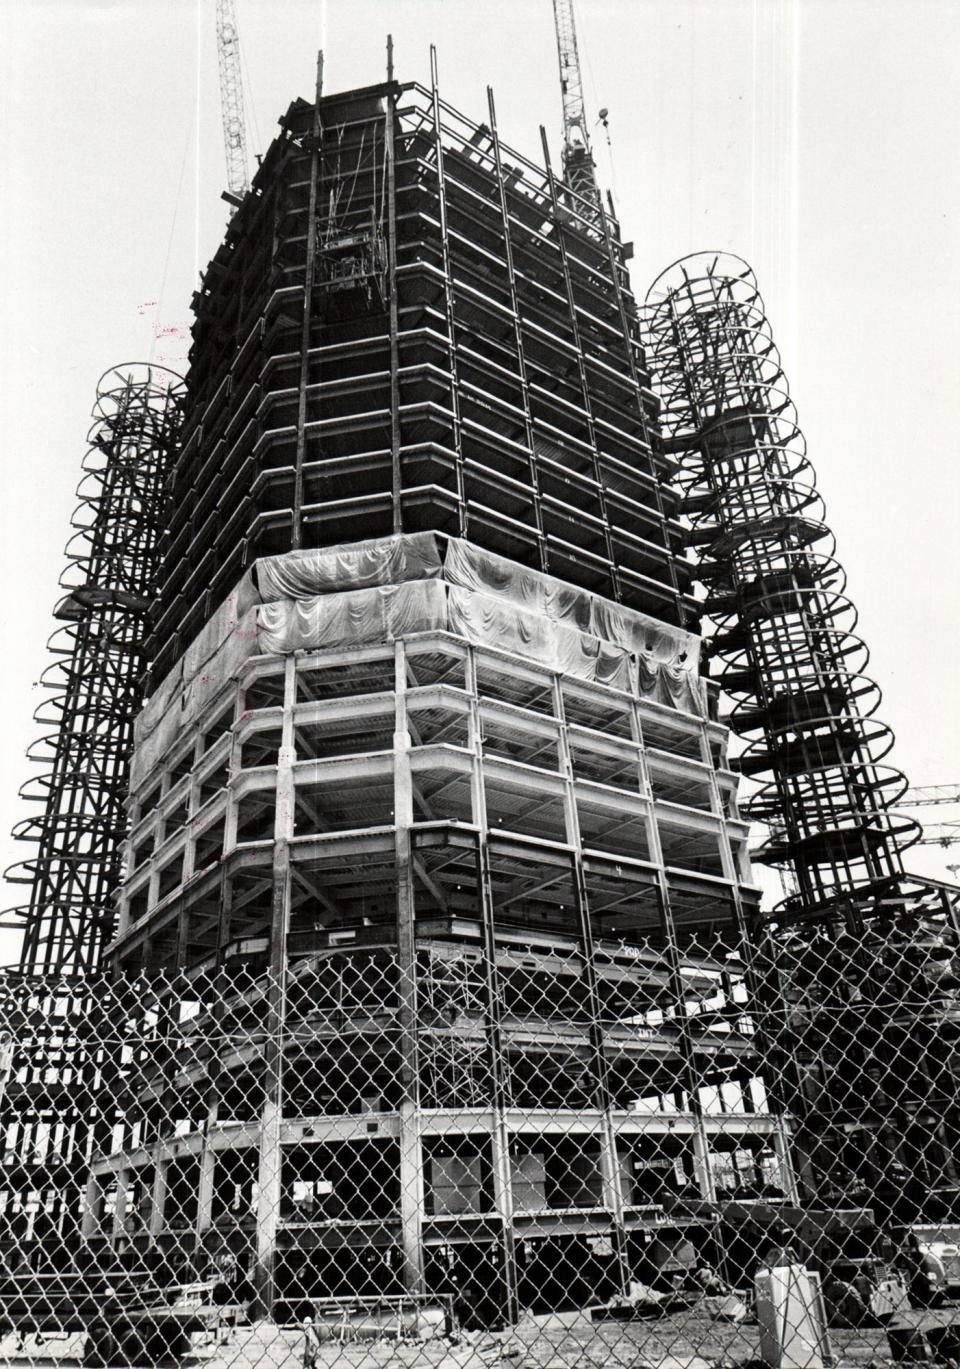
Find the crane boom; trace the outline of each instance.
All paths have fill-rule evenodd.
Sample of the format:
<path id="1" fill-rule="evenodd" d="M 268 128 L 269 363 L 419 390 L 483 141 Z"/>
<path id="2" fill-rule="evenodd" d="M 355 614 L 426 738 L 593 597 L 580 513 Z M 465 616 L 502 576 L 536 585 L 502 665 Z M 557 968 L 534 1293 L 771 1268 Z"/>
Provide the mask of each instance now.
<path id="1" fill-rule="evenodd" d="M 912 787 L 906 790 L 895 806 L 900 809 L 945 805 L 957 806 L 960 802 L 960 784 L 943 784 Z M 935 827 L 931 824 L 924 824 L 923 835 L 919 838 L 918 845 L 937 845 L 945 847 L 960 843 L 960 820 L 951 820 L 938 823 Z"/>
<path id="2" fill-rule="evenodd" d="M 917 845 L 936 845 L 946 848 L 960 842 L 960 821 L 952 821 L 938 824 L 935 828 L 925 828 L 923 835 L 918 839 Z"/>
<path id="3" fill-rule="evenodd" d="M 570 188 L 599 207 L 600 197 L 590 145 L 583 95 L 583 86 L 574 15 L 573 0 L 553 0 L 553 4 L 562 94 L 564 139 L 562 161 L 565 181 Z"/>
<path id="4" fill-rule="evenodd" d="M 232 196 L 242 196 L 248 189 L 246 137 L 241 76 L 239 37 L 233 0 L 216 0 L 216 29 L 223 128 L 228 190 Z"/>
<path id="5" fill-rule="evenodd" d="M 960 784 L 947 784 L 945 785 L 919 786 L 907 790 L 896 806 L 900 808 L 960 803 Z"/>

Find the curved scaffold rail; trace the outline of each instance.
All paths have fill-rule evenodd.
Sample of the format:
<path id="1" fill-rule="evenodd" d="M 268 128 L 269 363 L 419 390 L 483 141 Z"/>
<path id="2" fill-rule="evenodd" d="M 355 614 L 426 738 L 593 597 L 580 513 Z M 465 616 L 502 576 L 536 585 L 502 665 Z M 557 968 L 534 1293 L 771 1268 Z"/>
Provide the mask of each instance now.
<path id="1" fill-rule="evenodd" d="M 22 786 L 20 796 L 42 810 L 15 825 L 13 837 L 35 845 L 34 855 L 5 871 L 8 881 L 30 885 L 29 902 L 8 912 L 25 919 L 20 967 L 35 973 L 73 973 L 94 970 L 113 927 L 113 896 L 120 880 L 120 845 L 125 825 L 126 779 L 134 719 L 141 705 L 146 621 L 154 590 L 165 481 L 179 429 L 181 378 L 164 368 L 131 363 L 108 370 L 99 383 L 66 554 L 68 562 L 59 580 L 65 592 L 53 612 L 60 624 L 47 643 L 54 658 L 40 679 L 49 693 L 34 714 L 43 731 L 26 754 L 42 771 Z"/>
<path id="2" fill-rule="evenodd" d="M 870 653 L 856 631 L 857 619 L 810 461 L 753 273 L 739 257 L 705 252 L 679 261 L 657 279 L 647 296 L 645 345 L 662 404 L 662 425 L 667 448 L 679 459 L 691 545 L 696 548 L 717 677 L 734 704 L 728 722 L 746 744 L 738 765 L 754 784 L 742 807 L 770 833 L 754 858 L 795 873 L 798 890 L 789 902 L 808 906 L 902 872 L 902 851 L 919 837 L 919 825 L 893 809 L 907 787 L 903 774 L 884 762 L 895 740 L 889 727 L 876 719 L 881 691 L 866 672 Z"/>

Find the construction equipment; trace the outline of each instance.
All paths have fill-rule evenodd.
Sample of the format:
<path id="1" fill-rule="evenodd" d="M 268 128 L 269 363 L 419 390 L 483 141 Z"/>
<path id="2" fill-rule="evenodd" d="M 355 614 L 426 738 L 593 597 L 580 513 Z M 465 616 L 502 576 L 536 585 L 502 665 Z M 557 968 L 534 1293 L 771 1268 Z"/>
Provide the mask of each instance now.
<path id="1" fill-rule="evenodd" d="M 601 203 L 584 106 L 583 87 L 574 16 L 573 0 L 553 0 L 553 4 L 562 94 L 564 139 L 562 161 L 565 182 L 570 189 L 599 208 Z"/>
<path id="2" fill-rule="evenodd" d="M 898 808 L 912 808 L 947 805 L 960 805 L 960 784 L 944 784 L 908 788 L 899 802 Z M 923 825 L 923 834 L 918 841 L 918 845 L 937 845 L 947 848 L 960 841 L 960 820 L 948 820 L 934 825 Z"/>
<path id="3" fill-rule="evenodd" d="M 15 1331 L 21 1338 L 32 1335 L 62 1337 L 82 1333 L 86 1364 L 125 1365 L 162 1362 L 176 1365 L 191 1351 L 193 1334 L 213 1332 L 223 1321 L 222 1310 L 213 1300 L 214 1281 L 186 1286 L 172 1280 L 160 1257 L 154 1257 L 155 1268 L 147 1268 L 145 1262 L 88 1251 L 88 1263 L 64 1270 L 38 1272 L 28 1266 L 16 1271 L 0 1270 L 0 1335 Z"/>
<path id="4" fill-rule="evenodd" d="M 898 806 L 903 807 L 916 807 L 960 803 L 960 784 L 944 784 L 927 786 L 911 787 L 905 793 Z"/>
<path id="5" fill-rule="evenodd" d="M 924 834 L 918 841 L 917 845 L 938 845 L 946 848 L 960 841 L 960 821 L 954 821 L 939 824 L 933 829 L 924 828 Z"/>
<path id="6" fill-rule="evenodd" d="M 225 198 L 236 205 L 249 188 L 247 165 L 246 134 L 243 101 L 238 28 L 233 0 L 216 0 L 216 29 L 223 128 L 228 190 Z"/>

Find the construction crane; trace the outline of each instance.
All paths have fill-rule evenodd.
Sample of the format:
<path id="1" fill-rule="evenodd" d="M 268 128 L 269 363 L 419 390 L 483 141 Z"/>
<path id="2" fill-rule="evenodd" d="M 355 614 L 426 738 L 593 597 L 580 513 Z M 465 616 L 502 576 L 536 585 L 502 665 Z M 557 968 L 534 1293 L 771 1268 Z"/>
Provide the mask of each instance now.
<path id="1" fill-rule="evenodd" d="M 914 787 L 907 789 L 897 807 L 915 807 L 948 804 L 960 804 L 960 784 L 938 785 Z"/>
<path id="2" fill-rule="evenodd" d="M 923 834 L 918 841 L 917 845 L 938 845 L 944 848 L 949 848 L 960 841 L 960 821 L 951 821 L 939 824 L 934 828 L 923 827 Z"/>
<path id="3" fill-rule="evenodd" d="M 216 0 L 216 26 L 221 102 L 228 190 L 225 196 L 235 207 L 249 188 L 246 141 L 238 28 L 233 0 Z"/>
<path id="4" fill-rule="evenodd" d="M 920 786 L 907 789 L 897 805 L 897 809 L 945 805 L 960 805 L 960 784 L 946 784 L 944 785 Z M 960 820 L 950 820 L 933 825 L 925 826 L 918 845 L 937 845 L 947 848 L 960 841 Z"/>
<path id="5" fill-rule="evenodd" d="M 573 0 L 553 0 L 563 106 L 563 144 L 562 163 L 565 183 L 576 193 L 599 208 L 601 204 L 584 105 L 583 87 L 574 16 Z"/>

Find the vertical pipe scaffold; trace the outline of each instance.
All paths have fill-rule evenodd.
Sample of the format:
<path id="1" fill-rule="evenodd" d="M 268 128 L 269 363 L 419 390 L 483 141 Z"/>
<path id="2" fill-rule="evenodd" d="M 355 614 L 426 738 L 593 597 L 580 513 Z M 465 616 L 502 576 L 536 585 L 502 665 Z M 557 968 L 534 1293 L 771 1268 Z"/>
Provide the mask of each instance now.
<path id="1" fill-rule="evenodd" d="M 665 449 L 680 460 L 690 543 L 699 555 L 696 574 L 706 591 L 704 610 L 713 627 L 710 645 L 722 687 L 735 703 L 728 722 L 746 744 L 738 766 L 757 787 L 741 806 L 771 834 L 753 856 L 762 863 L 793 869 L 798 891 L 786 901 L 797 908 L 831 901 L 903 873 L 902 852 L 918 836 L 917 825 L 893 810 L 907 785 L 900 771 L 882 763 L 895 741 L 891 729 L 874 717 L 882 695 L 865 672 L 868 658 L 831 533 L 753 273 L 739 257 L 703 252 L 676 263 L 659 277 L 647 294 L 646 347 L 662 404 Z"/>
<path id="2" fill-rule="evenodd" d="M 12 911 L 26 919 L 19 967 L 30 973 L 68 975 L 95 971 L 113 928 L 113 896 L 120 882 L 128 763 L 133 741 L 133 722 L 142 702 L 146 621 L 153 601 L 163 509 L 164 484 L 177 440 L 182 379 L 164 368 L 135 363 L 110 369 L 99 382 L 75 511 L 60 584 L 67 592 L 54 609 L 60 624 L 48 643 L 55 658 L 40 678 L 51 694 L 38 708 L 34 718 L 47 730 L 28 750 L 29 759 L 44 766 L 44 773 L 22 785 L 20 796 L 41 806 L 41 813 L 17 823 L 13 836 L 36 845 L 36 854 L 5 872 L 9 881 L 31 885 L 28 903 Z"/>

